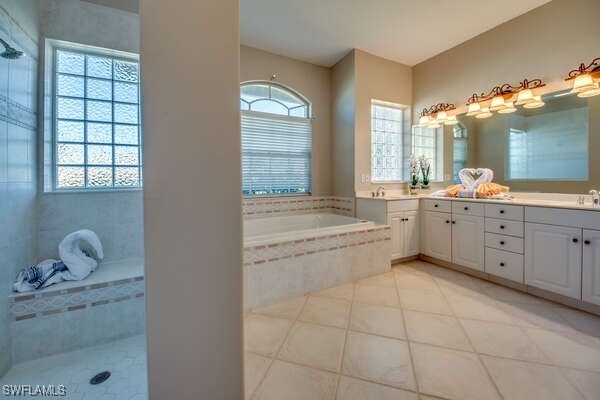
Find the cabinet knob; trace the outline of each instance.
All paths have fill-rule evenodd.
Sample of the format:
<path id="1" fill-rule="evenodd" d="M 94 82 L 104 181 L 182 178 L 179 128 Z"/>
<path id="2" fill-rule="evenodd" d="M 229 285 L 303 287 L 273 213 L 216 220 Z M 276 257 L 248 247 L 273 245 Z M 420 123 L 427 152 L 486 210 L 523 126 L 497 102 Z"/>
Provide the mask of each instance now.
<path id="1" fill-rule="evenodd" d="M 505 245 L 505 242 L 504 241 L 500 241 L 500 245 Z"/>
<path id="2" fill-rule="evenodd" d="M 456 221 L 452 221 L 452 224 L 456 224 Z"/>
<path id="3" fill-rule="evenodd" d="M 504 225 L 500 225 L 500 229 L 505 229 L 505 226 Z"/>
<path id="4" fill-rule="evenodd" d="M 578 243 L 579 240 L 577 238 L 573 238 L 572 241 L 574 243 Z"/>
<path id="5" fill-rule="evenodd" d="M 505 263 L 504 262 L 500 262 L 499 266 L 502 267 L 506 266 L 505 265 Z"/>
<path id="6" fill-rule="evenodd" d="M 464 208 L 465 211 L 468 211 L 469 209 L 468 205 L 467 207 L 466 205 Z"/>
<path id="7" fill-rule="evenodd" d="M 500 210 L 499 212 L 500 214 L 504 214 L 505 211 L 504 210 Z"/>
<path id="8" fill-rule="evenodd" d="M 437 208 L 438 208 L 438 204 L 434 204 L 434 207 Z"/>
<path id="9" fill-rule="evenodd" d="M 451 222 L 448 220 L 444 221 L 448 224 Z"/>
<path id="10" fill-rule="evenodd" d="M 590 240 L 586 240 L 585 239 L 584 244 L 589 245 L 591 244 L 591 241 Z"/>

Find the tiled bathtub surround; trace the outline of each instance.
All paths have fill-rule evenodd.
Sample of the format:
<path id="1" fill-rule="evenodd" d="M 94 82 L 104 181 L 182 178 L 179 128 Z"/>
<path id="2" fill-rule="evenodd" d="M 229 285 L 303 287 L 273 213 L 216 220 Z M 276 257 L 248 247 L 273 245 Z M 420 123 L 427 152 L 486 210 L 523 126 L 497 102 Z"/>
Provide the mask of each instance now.
<path id="1" fill-rule="evenodd" d="M 277 215 L 285 215 L 318 212 L 324 212 L 350 216 L 354 215 L 354 198 L 333 197 L 331 196 L 326 197 L 306 196 L 291 196 L 287 197 L 269 198 L 270 197 L 261 198 L 248 198 L 243 201 L 242 205 L 244 218 L 265 217 Z"/>
<path id="2" fill-rule="evenodd" d="M 0 376 L 9 368 L 11 361 L 9 354 L 11 345 L 8 325 L 8 297 L 15 270 L 29 265 L 35 260 L 36 226 L 36 113 L 37 63 L 38 54 L 37 43 L 31 38 L 37 38 L 36 32 L 31 31 L 25 32 L 22 27 L 31 28 L 28 24 L 14 19 L 17 15 L 23 17 L 28 13 L 25 1 L 11 2 L 0 1 L 0 37 L 16 48 L 25 52 L 26 56 L 14 60 L 0 59 L 0 226 L 2 230 L 0 237 L 0 253 L 2 260 L 0 267 Z"/>
<path id="3" fill-rule="evenodd" d="M 109 341 L 114 339 L 142 333 L 144 329 L 144 283 L 142 263 L 130 261 L 105 265 L 86 280 L 77 282 L 64 282 L 35 293 L 26 293 L 14 294 L 9 297 L 12 343 L 12 356 L 15 363 Z"/>
<path id="4" fill-rule="evenodd" d="M 390 269 L 391 235 L 390 226 L 377 226 L 349 232 L 342 232 L 333 234 L 315 235 L 277 243 L 273 242 L 244 248 L 244 305 L 246 309 L 264 306 L 283 300 L 387 271 Z"/>

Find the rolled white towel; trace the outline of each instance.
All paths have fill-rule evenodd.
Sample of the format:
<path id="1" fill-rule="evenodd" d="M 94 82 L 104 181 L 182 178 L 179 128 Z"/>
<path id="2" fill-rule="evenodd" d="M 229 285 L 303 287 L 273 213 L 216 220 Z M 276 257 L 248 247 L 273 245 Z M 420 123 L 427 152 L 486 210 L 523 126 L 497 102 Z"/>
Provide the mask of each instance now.
<path id="1" fill-rule="evenodd" d="M 97 267 L 98 262 L 90 255 L 83 251 L 81 247 L 82 242 L 87 242 L 93 249 L 98 260 L 102 260 L 104 257 L 102 245 L 97 235 L 91 230 L 84 229 L 71 233 L 64 238 L 59 245 L 59 254 L 62 261 L 68 269 L 60 273 L 64 280 L 81 280 L 88 276 Z"/>

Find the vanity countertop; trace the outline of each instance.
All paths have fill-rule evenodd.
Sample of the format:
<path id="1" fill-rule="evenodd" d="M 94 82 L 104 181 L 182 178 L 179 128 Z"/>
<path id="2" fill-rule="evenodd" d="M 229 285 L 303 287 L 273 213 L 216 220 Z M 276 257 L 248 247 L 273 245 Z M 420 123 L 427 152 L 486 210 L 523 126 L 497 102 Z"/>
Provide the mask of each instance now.
<path id="1" fill-rule="evenodd" d="M 388 195 L 380 197 L 373 197 L 369 195 L 360 194 L 355 197 L 358 199 L 365 199 L 377 201 L 394 201 L 401 200 L 430 199 L 444 201 L 454 201 L 499 204 L 504 204 L 553 208 L 561 208 L 577 210 L 596 211 L 600 212 L 600 207 L 591 205 L 591 200 L 589 196 L 584 196 L 586 202 L 582 205 L 578 205 L 576 202 L 577 195 L 553 194 L 548 194 L 548 198 L 543 198 L 543 195 L 537 194 L 533 197 L 522 197 L 518 195 L 511 199 L 456 198 L 426 195 L 427 194 L 409 195 Z M 568 197 L 572 197 L 567 200 Z"/>

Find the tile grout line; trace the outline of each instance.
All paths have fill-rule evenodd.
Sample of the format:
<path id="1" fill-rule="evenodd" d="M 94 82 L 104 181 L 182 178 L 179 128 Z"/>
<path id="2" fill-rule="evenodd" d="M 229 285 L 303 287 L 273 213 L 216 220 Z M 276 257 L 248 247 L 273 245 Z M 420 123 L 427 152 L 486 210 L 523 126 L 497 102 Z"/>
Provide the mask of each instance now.
<path id="1" fill-rule="evenodd" d="M 402 318 L 403 327 L 406 340 L 406 344 L 408 351 L 409 356 L 409 360 L 411 364 L 411 370 L 412 370 L 415 383 L 415 390 L 419 399 L 421 399 L 421 395 L 420 390 L 419 383 L 411 347 L 408 334 L 405 313 L 402 307 L 402 303 L 400 299 L 400 294 L 397 280 L 397 276 L 396 272 L 392 270 L 395 290 L 401 312 Z"/>
<path id="2" fill-rule="evenodd" d="M 355 297 L 356 293 L 356 286 L 357 286 L 356 282 L 352 282 L 352 298 L 350 302 L 350 308 L 348 316 L 348 320 L 346 324 L 345 335 L 338 371 L 336 387 L 334 393 L 333 399 L 336 399 L 341 381 L 343 370 L 343 364 L 344 362 L 350 328 L 351 323 Z"/>
<path id="3" fill-rule="evenodd" d="M 483 361 L 482 361 L 481 356 L 477 351 L 462 322 L 458 316 L 457 316 L 453 306 L 449 301 L 445 293 L 441 290 L 441 286 L 435 277 L 433 279 L 436 284 L 442 293 L 442 297 L 445 299 L 449 306 L 462 331 L 473 350 L 480 364 L 483 368 L 490 381 L 498 394 L 500 399 L 504 399 L 504 396 L 502 394 Z"/>
<path id="4" fill-rule="evenodd" d="M 274 363 L 277 359 L 278 354 L 288 338 L 290 333 L 292 330 L 294 325 L 298 319 L 305 307 L 309 297 L 305 294 L 305 299 L 296 316 L 293 320 L 287 319 L 286 320 L 291 322 L 290 326 L 287 331 L 281 343 L 273 354 L 270 358 L 270 363 L 259 382 L 256 386 L 253 393 L 250 394 L 250 399 L 256 399 L 256 395 L 264 382 L 268 374 Z M 262 315 L 261 313 L 257 315 Z M 279 319 L 284 319 L 283 317 Z"/>

